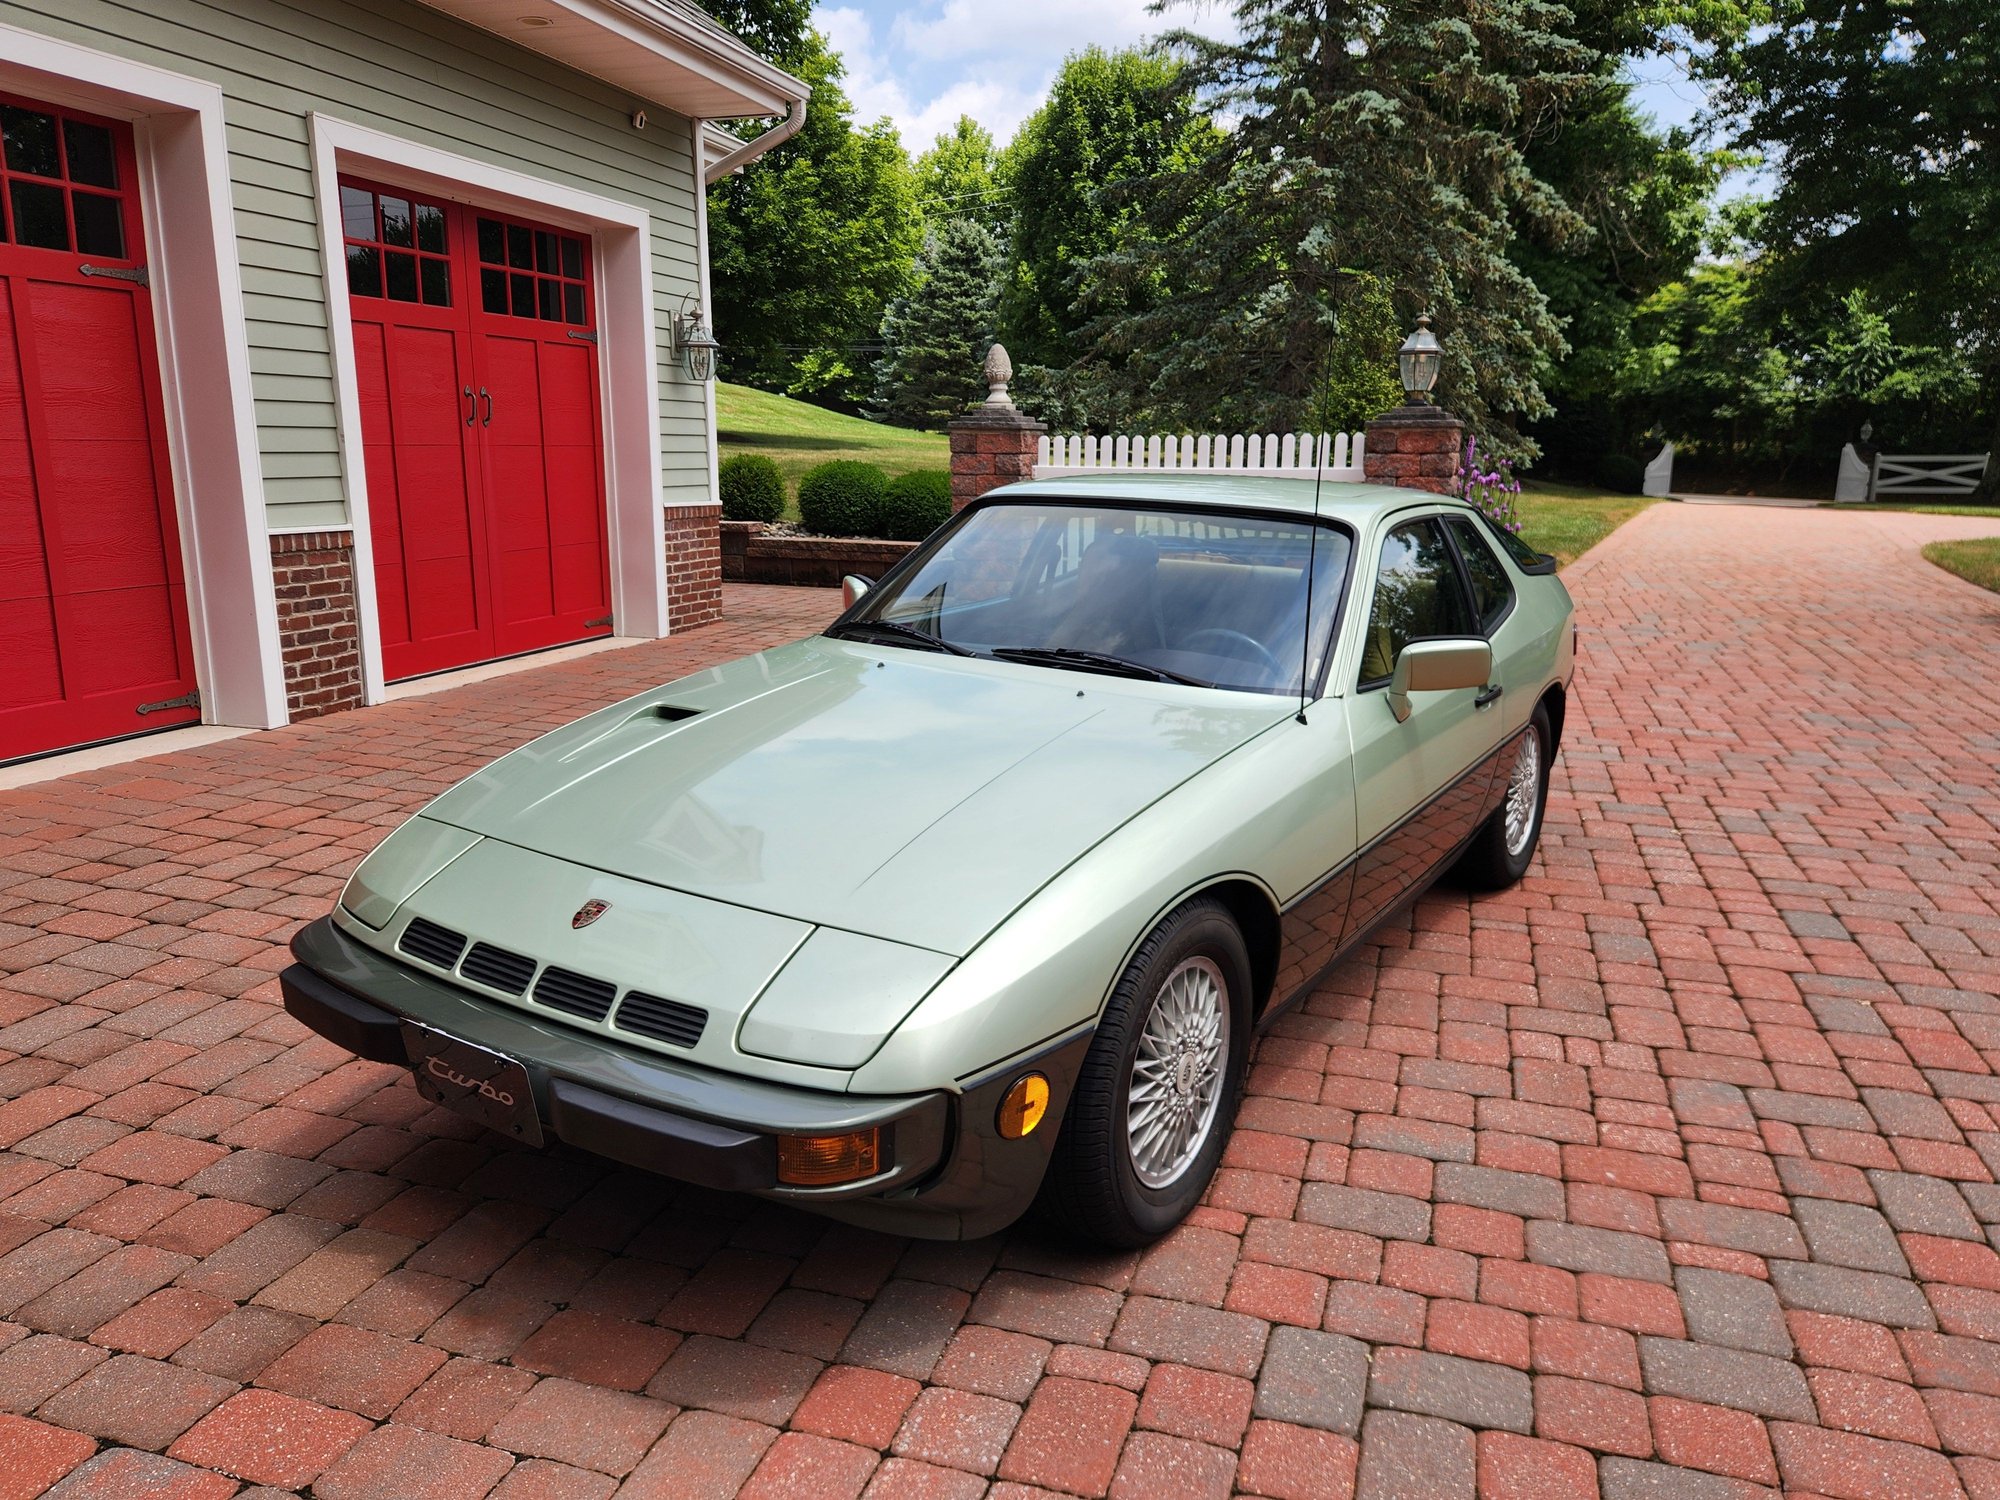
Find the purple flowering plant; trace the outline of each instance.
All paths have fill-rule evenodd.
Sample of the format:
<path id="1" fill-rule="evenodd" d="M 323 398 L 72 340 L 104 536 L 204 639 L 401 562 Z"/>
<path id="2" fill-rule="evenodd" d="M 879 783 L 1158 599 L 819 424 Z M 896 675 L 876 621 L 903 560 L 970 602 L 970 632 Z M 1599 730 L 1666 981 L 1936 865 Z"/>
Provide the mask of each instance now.
<path id="1" fill-rule="evenodd" d="M 1476 437 L 1468 437 L 1459 468 L 1455 471 L 1450 493 L 1467 501 L 1505 531 L 1518 535 L 1522 525 L 1516 501 L 1522 490 L 1522 485 L 1512 472 L 1512 460 L 1504 458 L 1489 461 L 1480 451 Z"/>

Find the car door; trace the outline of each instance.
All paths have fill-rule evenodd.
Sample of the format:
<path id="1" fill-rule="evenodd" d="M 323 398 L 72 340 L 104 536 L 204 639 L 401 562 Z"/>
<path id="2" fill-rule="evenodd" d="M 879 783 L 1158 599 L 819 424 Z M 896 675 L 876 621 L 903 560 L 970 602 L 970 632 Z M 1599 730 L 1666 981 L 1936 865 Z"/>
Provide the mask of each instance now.
<path id="1" fill-rule="evenodd" d="M 1349 941 L 1438 868 L 1468 838 L 1485 806 L 1502 724 L 1491 688 L 1411 694 L 1411 714 L 1399 723 L 1386 698 L 1396 656 L 1413 641 L 1483 635 L 1466 576 L 1440 514 L 1396 518 L 1380 541 L 1366 614 L 1349 721 L 1358 807 L 1358 852 L 1345 941 Z"/>

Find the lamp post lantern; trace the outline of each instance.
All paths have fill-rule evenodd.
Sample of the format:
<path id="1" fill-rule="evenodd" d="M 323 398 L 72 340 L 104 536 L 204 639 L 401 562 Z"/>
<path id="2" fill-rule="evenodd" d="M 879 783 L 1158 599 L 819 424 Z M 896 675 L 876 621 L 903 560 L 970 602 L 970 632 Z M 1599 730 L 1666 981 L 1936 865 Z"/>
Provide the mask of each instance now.
<path id="1" fill-rule="evenodd" d="M 1398 358 L 1406 405 L 1429 404 L 1441 369 L 1441 347 L 1436 336 L 1431 330 L 1429 315 L 1419 316 L 1417 327 L 1399 349 Z"/>

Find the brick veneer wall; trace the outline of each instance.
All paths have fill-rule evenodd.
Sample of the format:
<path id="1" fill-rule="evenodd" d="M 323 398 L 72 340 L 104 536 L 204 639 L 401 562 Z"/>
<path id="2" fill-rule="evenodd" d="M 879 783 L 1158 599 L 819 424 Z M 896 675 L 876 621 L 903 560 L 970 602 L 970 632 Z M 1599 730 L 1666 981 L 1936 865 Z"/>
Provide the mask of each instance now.
<path id="1" fill-rule="evenodd" d="M 277 603 L 278 621 L 289 714 L 295 721 L 360 706 L 363 699 L 357 599 L 352 535 L 344 531 L 314 531 L 270 535 L 269 539 Z"/>
<path id="2" fill-rule="evenodd" d="M 720 505 L 709 503 L 668 506 L 665 510 L 665 555 L 669 631 L 677 632 L 717 621 L 722 617 L 720 515 Z"/>
<path id="3" fill-rule="evenodd" d="M 1461 461 L 1465 433 L 1463 423 L 1455 415 L 1429 404 L 1399 406 L 1367 424 L 1365 436 L 1364 471 L 1367 481 L 1447 494 Z"/>

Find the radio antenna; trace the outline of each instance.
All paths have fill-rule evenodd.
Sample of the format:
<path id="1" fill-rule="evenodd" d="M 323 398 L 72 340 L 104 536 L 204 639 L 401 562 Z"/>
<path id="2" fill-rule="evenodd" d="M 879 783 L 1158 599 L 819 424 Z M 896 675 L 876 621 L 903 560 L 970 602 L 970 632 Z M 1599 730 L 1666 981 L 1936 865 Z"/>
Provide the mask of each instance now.
<path id="1" fill-rule="evenodd" d="M 1304 726 L 1311 684 L 1310 672 L 1313 637 L 1313 596 L 1316 571 L 1316 547 L 1319 530 L 1320 500 L 1331 436 L 1327 430 L 1331 388 L 1331 365 L 1337 345 L 1339 320 L 1335 313 L 1333 332 L 1321 373 L 1316 430 L 1311 439 L 1317 447 L 1305 593 L 1305 613 L 1302 632 L 1300 698 L 1296 721 Z"/>

